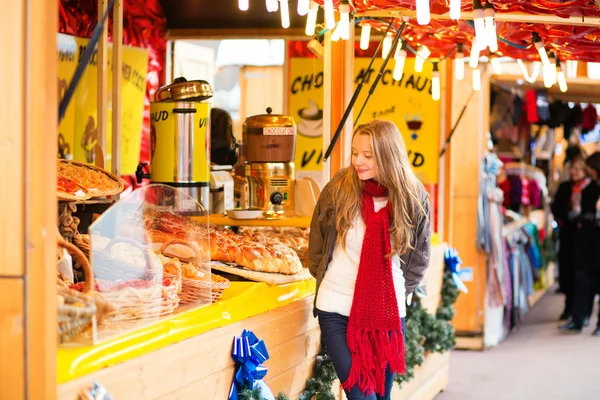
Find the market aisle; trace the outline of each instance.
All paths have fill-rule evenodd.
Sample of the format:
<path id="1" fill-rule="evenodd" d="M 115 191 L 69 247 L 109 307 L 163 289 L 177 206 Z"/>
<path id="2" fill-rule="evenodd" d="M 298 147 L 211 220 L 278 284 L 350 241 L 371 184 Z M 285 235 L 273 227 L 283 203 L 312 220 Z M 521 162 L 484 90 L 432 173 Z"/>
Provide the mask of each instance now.
<path id="1" fill-rule="evenodd" d="M 506 340 L 496 347 L 484 352 L 462 351 L 454 351 L 451 356 L 450 371 L 450 382 L 444 392 L 437 396 L 435 400 L 480 399 L 490 400 L 537 399 L 574 399 L 583 400 L 600 398 L 600 338 L 590 336 L 596 324 L 596 309 L 590 325 L 581 335 L 563 335 L 557 329 L 557 317 L 562 310 L 563 300 L 561 295 L 549 293 L 530 311 L 522 328 L 511 333 Z"/>

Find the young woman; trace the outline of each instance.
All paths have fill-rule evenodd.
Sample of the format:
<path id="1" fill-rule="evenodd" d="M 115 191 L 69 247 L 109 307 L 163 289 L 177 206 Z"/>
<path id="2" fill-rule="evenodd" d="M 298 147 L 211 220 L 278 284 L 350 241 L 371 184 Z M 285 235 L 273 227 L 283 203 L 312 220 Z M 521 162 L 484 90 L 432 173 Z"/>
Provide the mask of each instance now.
<path id="1" fill-rule="evenodd" d="M 573 311 L 573 307 L 575 279 L 575 247 L 576 241 L 577 221 L 581 213 L 581 209 L 582 191 L 590 184 L 591 180 L 586 174 L 586 167 L 585 160 L 580 156 L 574 156 L 570 161 L 570 179 L 560 184 L 551 206 L 554 218 L 559 226 L 559 250 L 558 254 L 559 272 L 559 289 L 565 296 L 565 307 L 559 319 L 564 320 L 570 319 Z"/>
<path id="2" fill-rule="evenodd" d="M 595 295 L 600 292 L 600 227 L 599 223 L 600 207 L 599 199 L 600 189 L 598 182 L 600 175 L 600 153 L 594 153 L 586 160 L 587 172 L 592 181 L 581 192 L 581 211 L 576 223 L 574 259 L 576 268 L 575 275 L 574 300 L 572 320 L 560 328 L 565 331 L 580 332 L 591 314 Z M 600 321 L 593 334 L 600 337 Z"/>
<path id="3" fill-rule="evenodd" d="M 349 399 L 389 399 L 395 374 L 405 372 L 404 348 L 404 319 L 406 312 L 406 297 L 418 286 L 428 265 L 430 250 L 430 209 L 427 193 L 411 169 L 405 144 L 399 131 L 391 121 L 374 120 L 357 128 L 353 134 L 351 166 L 339 172 L 324 188 L 314 212 L 311 227 L 309 245 L 309 269 L 317 281 L 317 293 L 315 297 L 315 314 L 319 320 L 324 344 Z"/>

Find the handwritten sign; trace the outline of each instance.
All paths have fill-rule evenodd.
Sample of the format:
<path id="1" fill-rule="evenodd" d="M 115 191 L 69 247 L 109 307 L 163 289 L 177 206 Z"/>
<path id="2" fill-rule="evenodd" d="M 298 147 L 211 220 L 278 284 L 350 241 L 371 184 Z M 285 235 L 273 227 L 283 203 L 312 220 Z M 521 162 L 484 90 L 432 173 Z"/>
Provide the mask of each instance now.
<path id="1" fill-rule="evenodd" d="M 121 173 L 125 175 L 134 173 L 139 161 L 144 106 L 145 84 L 148 62 L 148 50 L 129 46 L 123 46 L 122 81 L 121 94 L 122 98 L 121 111 Z M 64 141 L 70 150 L 72 158 L 78 161 L 90 163 L 94 162 L 95 148 L 97 142 L 97 50 L 90 61 L 80 81 L 63 122 L 58 132 L 63 134 Z M 59 44 L 59 82 L 70 83 L 75 69 L 85 51 L 89 40 L 62 34 L 58 34 Z M 107 124 L 107 147 L 104 151 L 107 165 L 110 165 L 111 155 L 112 107 L 110 100 L 112 99 L 112 44 L 108 45 L 108 95 L 106 100 L 108 105 Z M 67 56 L 62 50 L 61 43 L 71 43 L 70 49 L 76 49 L 73 58 L 70 52 Z M 59 135 L 59 145 L 61 140 Z"/>
<path id="2" fill-rule="evenodd" d="M 411 164 L 420 180 L 426 184 L 436 184 L 438 180 L 438 161 L 440 126 L 440 103 L 431 98 L 431 88 L 432 65 L 426 62 L 423 73 L 414 73 L 414 58 L 408 58 L 406 62 L 403 77 L 399 82 L 392 79 L 393 62 L 389 63 L 373 95 L 370 99 L 359 121 L 359 125 L 375 118 L 391 120 L 397 125 L 405 141 Z M 289 99 L 289 112 L 295 119 L 298 125 L 298 132 L 296 143 L 295 163 L 298 176 L 321 170 L 323 151 L 322 135 L 323 129 L 322 119 L 323 109 L 323 66 L 321 61 L 308 58 L 290 58 Z M 365 86 L 354 108 L 354 113 L 359 111 L 367 96 L 368 89 L 378 73 L 383 59 L 376 59 L 371 69 L 367 69 L 371 58 L 355 58 L 355 85 L 365 78 Z"/>

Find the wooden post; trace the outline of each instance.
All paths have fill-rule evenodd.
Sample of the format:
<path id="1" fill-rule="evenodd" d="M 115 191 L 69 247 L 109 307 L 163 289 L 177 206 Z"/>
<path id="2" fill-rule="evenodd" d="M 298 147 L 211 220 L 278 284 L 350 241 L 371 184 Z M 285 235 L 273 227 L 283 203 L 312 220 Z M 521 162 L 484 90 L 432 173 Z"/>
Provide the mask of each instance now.
<path id="1" fill-rule="evenodd" d="M 447 242 L 457 249 L 463 262 L 462 267 L 473 269 L 473 280 L 465 282 L 470 294 L 460 296 L 455 306 L 456 314 L 453 323 L 457 333 L 482 334 L 484 324 L 486 281 L 487 280 L 485 255 L 479 251 L 476 245 L 478 199 L 479 192 L 480 168 L 485 144 L 484 133 L 489 122 L 489 75 L 482 71 L 481 90 L 473 95 L 468 104 L 465 112 L 452 139 L 447 171 L 450 181 L 447 187 L 449 203 L 446 220 L 448 227 Z M 472 75 L 468 67 L 464 79 L 452 92 L 451 111 L 453 125 L 472 92 Z"/>
<path id="2" fill-rule="evenodd" d="M 56 204 L 55 189 L 56 179 L 58 92 L 57 81 L 57 4 L 40 0 L 7 2 L 0 17 L 0 37 L 8 38 L 0 56 L 3 72 L 0 76 L 0 85 L 7 93 L 0 107 L 0 119 L 5 123 L 0 132 L 0 168 L 11 173 L 4 176 L 0 191 L 0 313 L 0 398 L 13 400 L 28 399 L 53 400 L 56 396 L 56 317 L 55 288 L 56 270 L 55 257 Z"/>
<path id="3" fill-rule="evenodd" d="M 123 32 L 123 0 L 115 0 L 113 8 L 113 31 L 112 36 L 113 42 L 112 55 L 112 121 L 111 144 L 111 172 L 117 176 L 120 176 L 121 156 L 121 117 L 122 93 L 121 89 L 122 85 L 122 42 Z"/>
<path id="4" fill-rule="evenodd" d="M 107 93 L 108 76 L 107 61 L 107 50 L 108 44 L 107 31 L 106 26 L 103 30 L 98 43 L 97 54 L 97 82 L 98 86 L 97 91 L 97 141 L 95 161 L 95 165 L 102 168 L 105 168 L 105 156 L 107 148 L 107 110 L 106 103 L 108 98 Z M 107 0 L 98 0 L 98 21 L 102 18 L 107 8 Z"/>
<path id="5" fill-rule="evenodd" d="M 334 135 L 335 131 L 343 116 L 344 112 L 352 97 L 354 89 L 354 27 L 351 23 L 351 32 L 349 40 L 339 40 L 336 42 L 331 42 L 331 62 L 329 71 L 330 93 L 330 112 L 324 111 L 330 115 L 329 123 L 331 139 Z M 350 155 L 351 139 L 353 128 L 353 114 L 351 113 L 345 124 L 341 134 L 330 156 L 330 177 L 332 177 L 342 168 L 349 159 Z M 324 143 L 324 152 L 329 145 L 330 140 Z"/>

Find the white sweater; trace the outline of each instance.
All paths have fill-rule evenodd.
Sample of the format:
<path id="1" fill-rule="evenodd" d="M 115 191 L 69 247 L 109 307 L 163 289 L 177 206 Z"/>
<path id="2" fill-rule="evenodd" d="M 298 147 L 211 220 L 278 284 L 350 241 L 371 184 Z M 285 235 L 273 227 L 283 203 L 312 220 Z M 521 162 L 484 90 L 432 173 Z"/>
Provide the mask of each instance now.
<path id="1" fill-rule="evenodd" d="M 346 235 L 346 248 L 336 245 L 326 272 L 319 289 L 316 304 L 317 309 L 327 312 L 337 313 L 349 317 L 352 304 L 365 231 L 366 229 L 363 219 L 359 217 Z M 399 256 L 393 256 L 392 261 L 392 269 L 393 279 L 400 317 L 406 317 L 405 284 Z M 387 204 L 387 200 L 379 202 L 374 202 L 376 213 Z"/>

